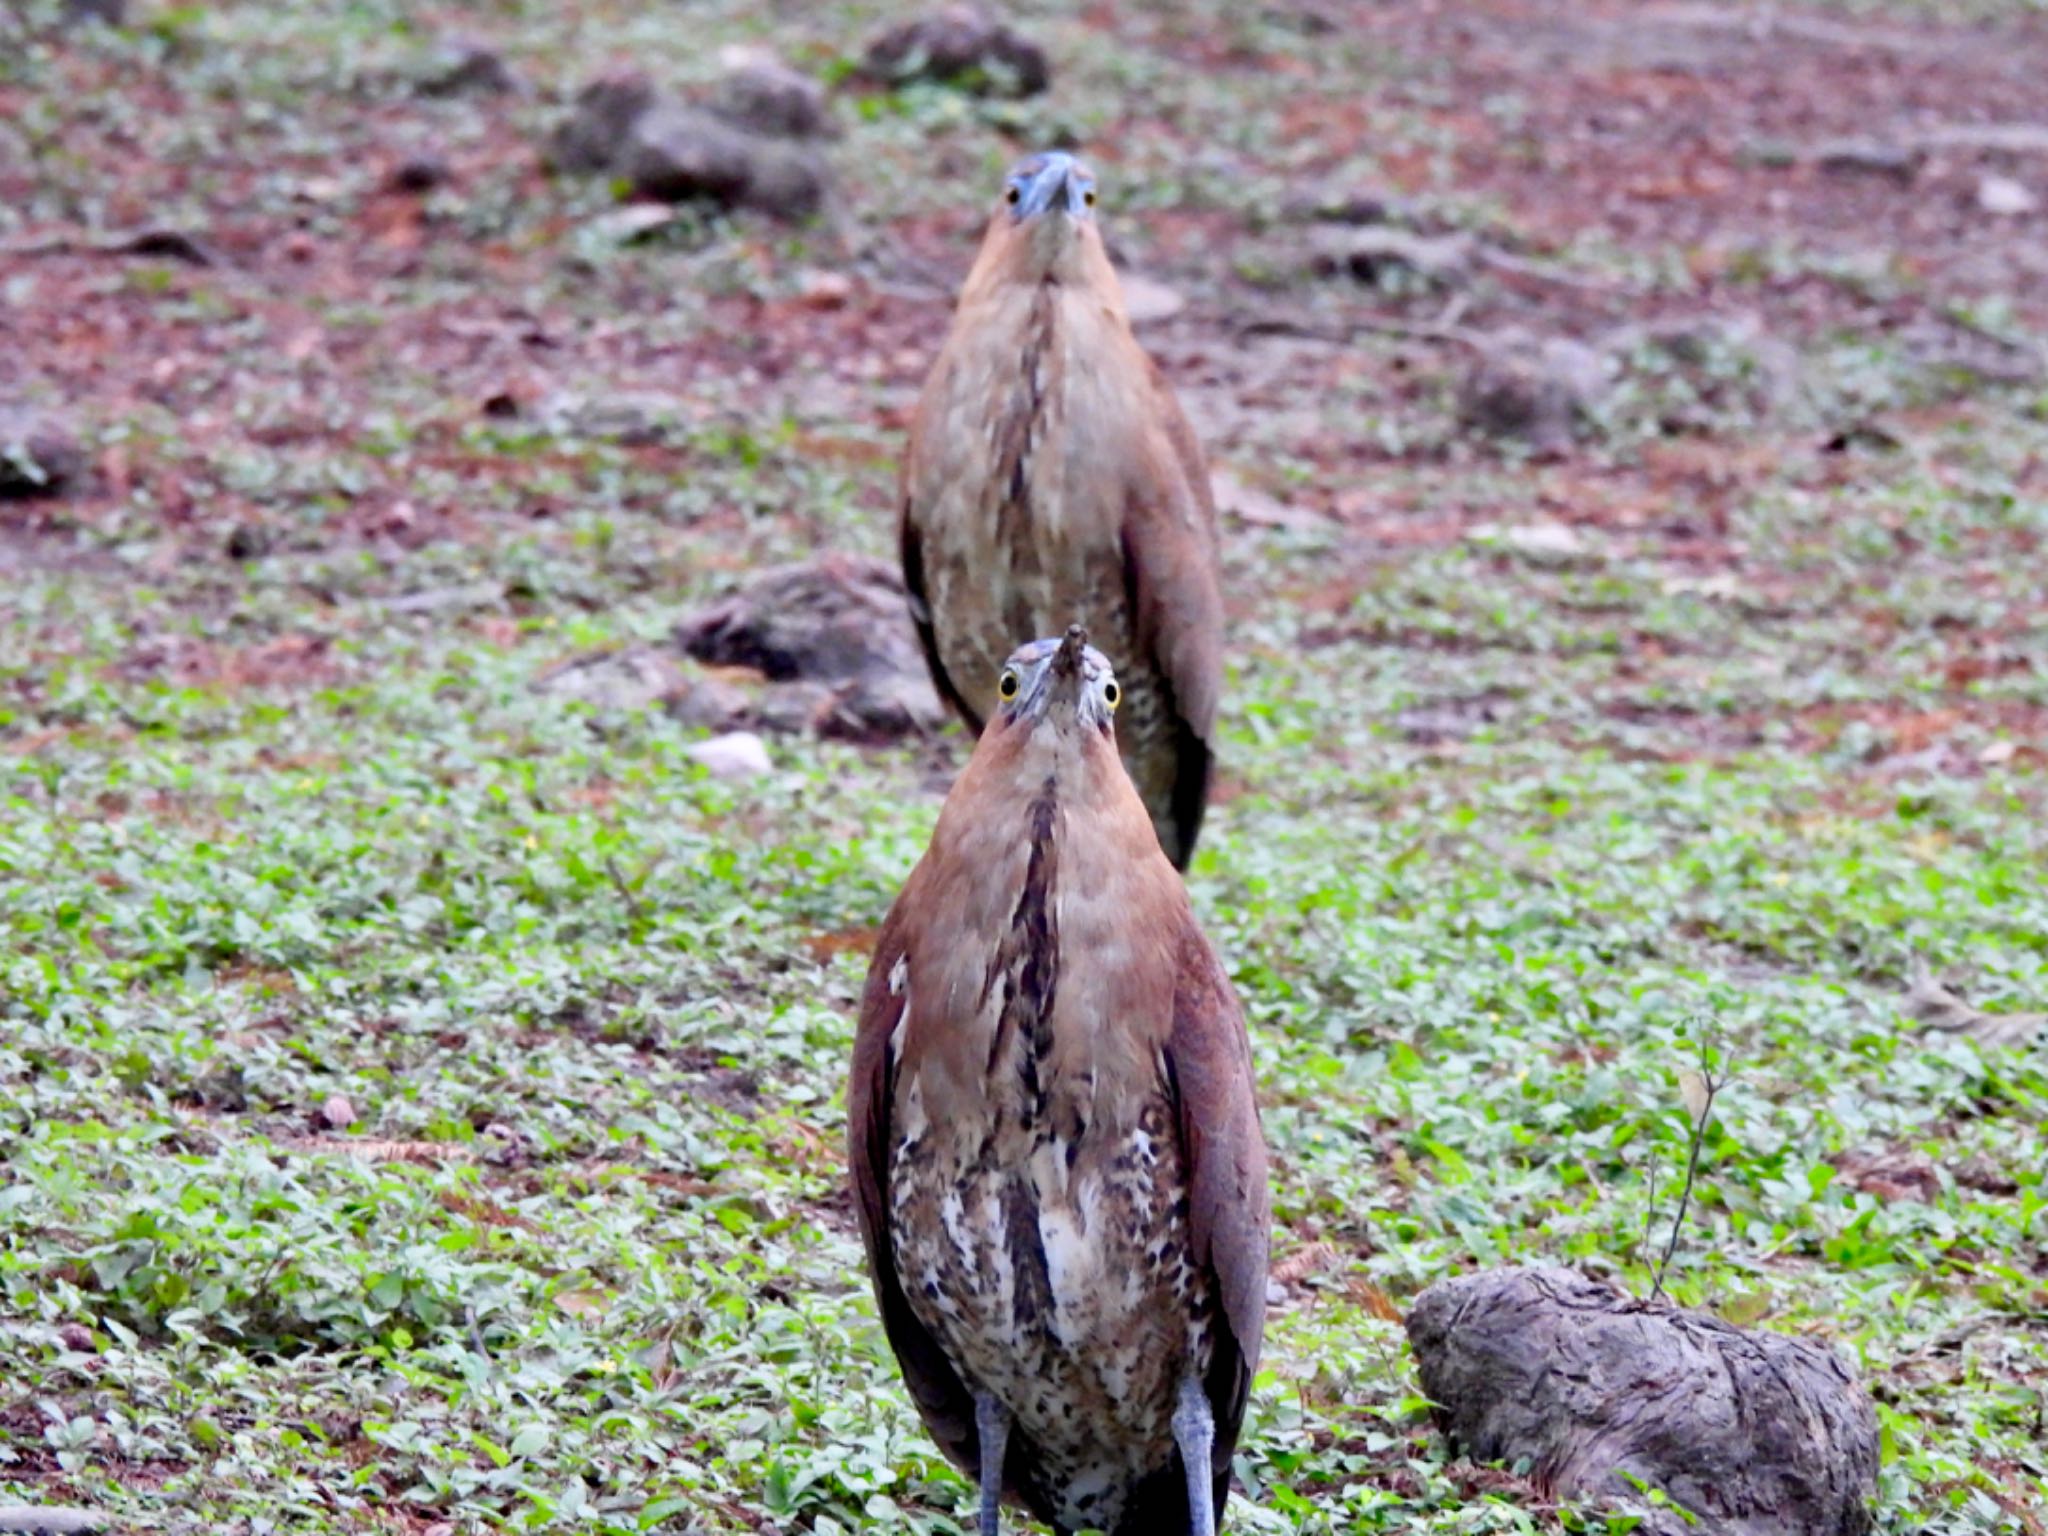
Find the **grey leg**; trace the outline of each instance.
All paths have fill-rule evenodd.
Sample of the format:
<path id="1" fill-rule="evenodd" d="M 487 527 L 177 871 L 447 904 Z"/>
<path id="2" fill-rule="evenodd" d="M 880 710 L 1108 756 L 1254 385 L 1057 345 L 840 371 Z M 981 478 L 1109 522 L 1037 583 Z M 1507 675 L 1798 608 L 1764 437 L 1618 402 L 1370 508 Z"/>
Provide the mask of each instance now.
<path id="1" fill-rule="evenodd" d="M 999 1514 L 1007 1440 L 1010 1428 L 1010 1414 L 1000 1400 L 989 1394 L 978 1394 L 976 1398 L 976 1424 L 980 1454 L 980 1488 L 981 1496 L 979 1536 L 999 1536 Z"/>
<path id="2" fill-rule="evenodd" d="M 1171 1421 L 1172 1432 L 1186 1471 L 1189 1513 L 1189 1536 L 1215 1536 L 1212 1457 L 1214 1440 L 1214 1416 L 1201 1381 L 1190 1375 L 1180 1385 L 1177 1405 Z"/>

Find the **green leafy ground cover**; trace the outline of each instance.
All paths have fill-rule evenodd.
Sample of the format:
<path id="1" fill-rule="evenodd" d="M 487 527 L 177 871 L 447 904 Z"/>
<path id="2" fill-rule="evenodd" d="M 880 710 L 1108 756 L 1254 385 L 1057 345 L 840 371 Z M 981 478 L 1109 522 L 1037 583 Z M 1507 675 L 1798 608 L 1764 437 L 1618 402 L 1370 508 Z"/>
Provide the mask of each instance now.
<path id="1" fill-rule="evenodd" d="M 1909 191 L 1745 158 L 1751 135 L 1860 126 L 1815 80 L 1894 81 L 1873 105 L 1999 114 L 2048 53 L 2019 6 L 1883 72 L 1860 48 L 1679 27 L 1699 58 L 1584 57 L 1602 13 L 1216 7 L 1027 9 L 1058 70 L 1050 97 L 992 104 L 934 89 L 837 97 L 839 201 L 821 228 L 697 218 L 646 245 L 615 243 L 607 186 L 547 179 L 532 150 L 578 80 L 626 53 L 680 83 L 711 78 L 718 43 L 767 40 L 820 76 L 842 75 L 881 8 L 520 6 L 432 14 L 367 4 L 146 10 L 126 33 L 34 34 L 0 57 L 4 381 L 67 401 L 86 421 L 95 466 L 80 493 L 0 510 L 0 1498 L 90 1503 L 148 1531 L 962 1530 L 972 1493 L 918 1430 L 874 1321 L 841 1177 L 842 1078 L 867 939 L 924 844 L 962 738 L 875 749 L 779 738 L 765 779 L 714 781 L 684 754 L 701 732 L 535 687 L 564 661 L 644 642 L 748 569 L 827 545 L 886 553 L 900 429 L 997 172 L 1018 147 L 1070 135 L 1095 155 L 1117 255 L 1188 302 L 1147 334 L 1245 498 L 1226 519 L 1232 628 L 1222 787 L 1190 888 L 1246 999 L 1275 1163 L 1278 1285 L 1230 1523 L 1259 1532 L 1608 1530 L 1504 1471 L 1455 1462 L 1430 1430 L 1397 1315 L 1434 1278 L 1525 1258 L 1575 1262 L 1646 1293 L 1687 1144 L 1678 1079 L 1710 1047 L 1728 1072 L 1667 1289 L 1743 1324 L 1834 1339 L 1880 1404 L 1883 1532 L 2039 1532 L 2048 1502 L 2048 1054 L 1918 1030 L 1903 1010 L 1917 961 L 1996 1014 L 2048 997 L 2046 395 L 1917 347 L 1919 335 L 2040 335 L 2023 256 L 2042 229 L 1971 212 L 1974 160 L 1932 169 Z M 1802 363 L 1796 399 L 1756 399 L 1741 355 L 1682 366 L 1653 349 L 1562 458 L 1541 461 L 1457 425 L 1453 353 L 1400 337 L 1242 339 L 1245 318 L 1441 320 L 1443 294 L 1316 276 L 1289 208 L 1307 192 L 1388 187 L 1569 282 L 1478 276 L 1456 317 L 1582 333 L 1633 318 L 1756 309 Z M 539 88 L 512 100 L 428 100 L 408 85 L 443 30 L 484 31 Z M 27 250 L 52 229 L 202 229 L 217 265 Z M 389 165 L 426 145 L 454 174 L 425 196 L 389 190 Z M 1843 25 L 1919 26 L 1911 6 Z"/>

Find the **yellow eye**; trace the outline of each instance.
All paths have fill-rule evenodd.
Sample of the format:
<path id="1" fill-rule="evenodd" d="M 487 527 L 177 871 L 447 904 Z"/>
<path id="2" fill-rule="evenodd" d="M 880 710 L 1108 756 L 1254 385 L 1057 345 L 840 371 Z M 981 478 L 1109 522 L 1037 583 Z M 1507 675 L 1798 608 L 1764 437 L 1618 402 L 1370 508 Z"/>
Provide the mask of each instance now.
<path id="1" fill-rule="evenodd" d="M 1096 194 L 1093 189 L 1089 189 L 1084 194 L 1084 204 L 1092 208 L 1096 202 Z"/>
<path id="2" fill-rule="evenodd" d="M 1103 699 L 1109 710 L 1113 712 L 1117 709 L 1121 698 L 1121 691 L 1119 685 L 1112 680 L 1105 683 L 1103 689 Z"/>
<path id="3" fill-rule="evenodd" d="M 1015 699 L 1019 689 L 1019 678 L 1015 671 L 1006 669 L 1000 677 L 998 687 L 999 697 L 1006 702 Z"/>
<path id="4" fill-rule="evenodd" d="M 1021 190 L 1014 185 L 1008 188 L 1006 195 L 1006 201 L 1013 206 L 1021 201 Z"/>

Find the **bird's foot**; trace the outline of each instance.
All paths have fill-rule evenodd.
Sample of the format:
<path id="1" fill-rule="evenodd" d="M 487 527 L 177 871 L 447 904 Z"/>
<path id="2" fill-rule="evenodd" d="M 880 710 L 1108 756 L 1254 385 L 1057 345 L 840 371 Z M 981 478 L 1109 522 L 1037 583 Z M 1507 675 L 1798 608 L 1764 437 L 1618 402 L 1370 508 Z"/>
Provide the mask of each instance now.
<path id="1" fill-rule="evenodd" d="M 1170 1426 L 1185 1469 L 1189 1514 L 1189 1536 L 1215 1536 L 1212 1457 L 1214 1441 L 1214 1415 L 1201 1381 L 1192 1375 L 1183 1380 Z"/>
<path id="2" fill-rule="evenodd" d="M 999 1536 L 1000 1521 L 999 1515 L 1006 1447 L 1010 1424 L 1010 1414 L 1002 1402 L 991 1394 L 978 1394 L 975 1401 L 976 1425 L 979 1443 L 980 1503 L 979 1536 Z"/>

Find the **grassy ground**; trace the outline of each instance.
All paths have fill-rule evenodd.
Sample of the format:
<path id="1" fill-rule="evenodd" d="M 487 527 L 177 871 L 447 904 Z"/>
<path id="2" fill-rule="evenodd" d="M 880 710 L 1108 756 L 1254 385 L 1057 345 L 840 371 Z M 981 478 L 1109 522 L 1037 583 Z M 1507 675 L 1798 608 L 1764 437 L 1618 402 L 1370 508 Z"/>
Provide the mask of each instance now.
<path id="1" fill-rule="evenodd" d="M 1941 150 L 1910 179 L 1823 171 L 1784 147 L 2037 109 L 2048 27 L 2020 4 L 1940 34 L 1917 6 L 1815 8 L 1806 33 L 1711 25 L 1696 8 L 1029 5 L 1021 21 L 1054 56 L 1053 93 L 1015 105 L 930 90 L 838 98 L 833 215 L 806 231 L 707 217 L 630 247 L 608 234 L 609 188 L 545 177 L 534 148 L 577 82 L 624 55 L 683 85 L 711 78 L 718 43 L 761 40 L 832 76 L 879 24 L 882 6 L 532 4 L 432 11 L 363 3 L 146 9 L 128 33 L 16 36 L 0 63 L 0 387 L 68 404 L 93 450 L 81 491 L 0 511 L 0 1497 L 91 1503 L 146 1531 L 961 1530 L 971 1493 L 920 1432 L 874 1322 L 841 1178 L 842 1078 L 867 939 L 924 843 L 962 738 L 878 751 L 779 739 L 765 780 L 711 781 L 668 716 L 583 706 L 534 685 L 565 659 L 648 641 L 745 570 L 823 545 L 885 552 L 901 427 L 1001 168 L 1019 148 L 1071 137 L 1095 158 L 1119 259 L 1188 302 L 1146 332 L 1238 491 L 1226 520 L 1232 623 L 1221 792 L 1190 887 L 1247 1001 L 1275 1165 L 1277 1302 L 1243 1449 L 1235 1529 L 1270 1532 L 1608 1529 L 1445 1454 L 1419 1398 L 1398 1311 L 1434 1278 L 1522 1258 L 1569 1260 L 1646 1292 L 1687 1145 L 1679 1075 L 1713 1050 L 1728 1073 L 1667 1287 L 1738 1322 L 1835 1340 L 1872 1388 L 1884 1426 L 1883 1532 L 2041 1532 L 2048 1517 L 2048 1054 L 1916 1031 L 1902 1008 L 1917 961 L 1994 1013 L 2048 996 L 2048 393 L 1982 357 L 2048 331 L 2042 215 L 1991 218 L 1974 201 L 1987 171 L 2048 187 L 2043 159 Z M 1458 425 L 1460 348 L 1429 326 L 1590 336 L 1706 315 L 1752 317 L 1703 347 L 1642 339 L 1576 448 L 1542 461 Z M 1315 275 L 1300 204 L 1367 190 L 1507 255 L 1451 292 Z M 410 85 L 451 30 L 489 37 L 538 89 L 526 98 L 429 100 Z M 52 234 L 152 225 L 203 233 L 216 266 L 52 248 Z M 430 147 L 453 179 L 424 196 L 388 188 L 390 166 Z M 1419 334 L 1331 336 L 1393 317 Z"/>

